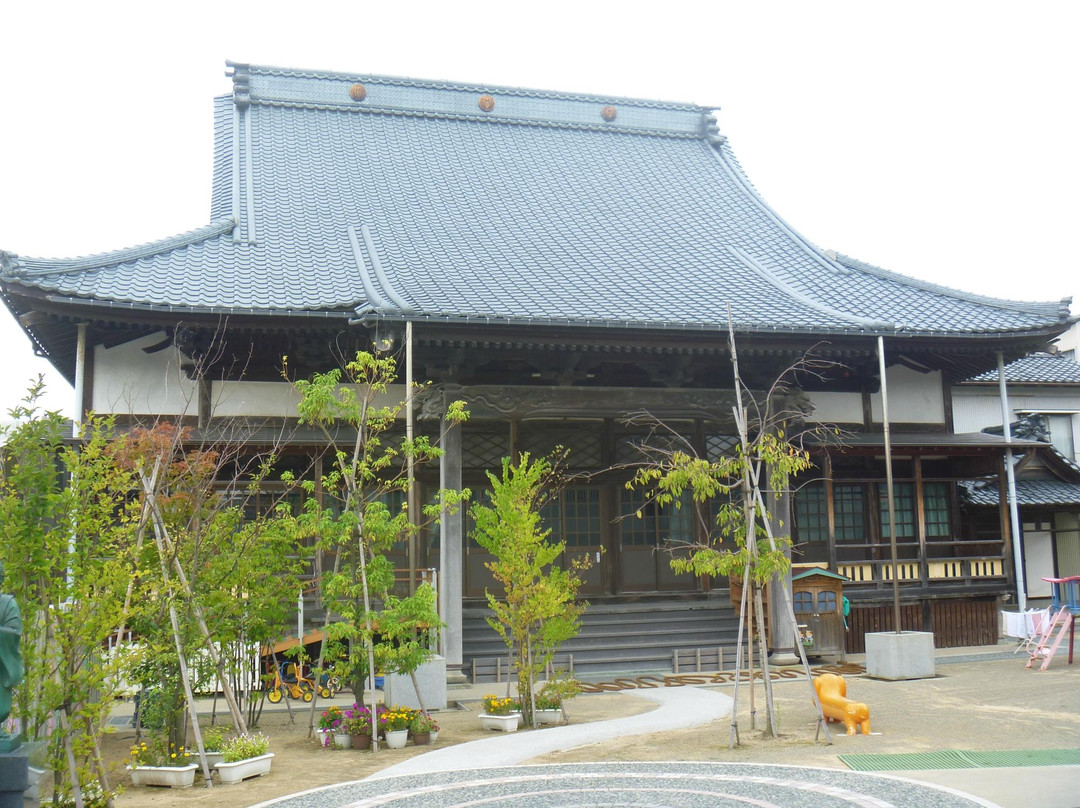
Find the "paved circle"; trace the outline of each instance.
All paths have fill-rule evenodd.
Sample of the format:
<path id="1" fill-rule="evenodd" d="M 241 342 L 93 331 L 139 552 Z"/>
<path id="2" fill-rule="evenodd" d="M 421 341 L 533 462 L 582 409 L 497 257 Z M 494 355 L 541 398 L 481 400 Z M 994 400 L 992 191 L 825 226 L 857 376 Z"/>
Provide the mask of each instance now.
<path id="1" fill-rule="evenodd" d="M 819 768 L 721 763 L 600 763 L 512 767 L 439 772 L 346 783 L 301 793 L 263 804 L 277 808 L 480 808 L 511 804 L 518 808 L 706 808 L 891 808 L 986 808 L 994 804 L 956 791 L 895 777 Z"/>

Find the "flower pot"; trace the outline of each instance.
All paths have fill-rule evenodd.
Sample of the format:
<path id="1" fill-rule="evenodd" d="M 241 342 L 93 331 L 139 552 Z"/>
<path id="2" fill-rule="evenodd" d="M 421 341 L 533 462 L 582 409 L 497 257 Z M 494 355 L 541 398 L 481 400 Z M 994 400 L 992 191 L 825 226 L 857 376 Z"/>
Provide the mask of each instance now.
<path id="1" fill-rule="evenodd" d="M 347 749 L 351 748 L 351 736 L 348 734 L 335 732 L 333 735 L 335 746 L 340 749 Z"/>
<path id="2" fill-rule="evenodd" d="M 184 766 L 144 766 L 128 767 L 131 775 L 133 785 L 148 786 L 157 786 L 175 788 L 187 788 L 193 786 L 195 773 L 198 767 L 195 763 Z"/>
<path id="3" fill-rule="evenodd" d="M 24 793 L 24 799 L 34 806 L 40 804 L 39 795 L 39 783 L 46 770 L 32 766 L 28 766 L 28 786 Z"/>
<path id="4" fill-rule="evenodd" d="M 422 746 L 430 744 L 431 740 L 431 732 L 416 732 L 412 734 L 413 741 L 415 746 Z"/>
<path id="5" fill-rule="evenodd" d="M 438 738 L 438 730 L 432 730 L 429 734 L 430 738 L 430 742 L 433 744 L 437 742 Z"/>
<path id="6" fill-rule="evenodd" d="M 219 763 L 223 762 L 223 753 L 219 751 L 215 751 L 205 750 L 205 755 L 208 767 L 213 768 Z"/>
<path id="7" fill-rule="evenodd" d="M 408 730 L 386 730 L 386 743 L 388 748 L 395 749 L 404 748 L 407 742 L 408 736 Z"/>
<path id="8" fill-rule="evenodd" d="M 483 729 L 488 730 L 496 730 L 506 732 L 513 732 L 517 730 L 519 722 L 521 718 L 520 714 L 498 715 L 479 714 L 479 718 Z"/>
<path id="9" fill-rule="evenodd" d="M 359 735 L 351 735 L 351 745 L 353 749 L 362 750 L 370 749 L 372 742 L 372 734 L 361 734 Z"/>
<path id="10" fill-rule="evenodd" d="M 534 711 L 536 723 L 541 725 L 548 724 L 557 724 L 562 722 L 562 712 L 561 708 L 555 708 L 553 709 L 538 709 Z"/>
<path id="11" fill-rule="evenodd" d="M 268 753 L 256 757 L 234 762 L 221 762 L 216 767 L 221 784 L 237 784 L 246 779 L 269 774 L 274 753 Z"/>

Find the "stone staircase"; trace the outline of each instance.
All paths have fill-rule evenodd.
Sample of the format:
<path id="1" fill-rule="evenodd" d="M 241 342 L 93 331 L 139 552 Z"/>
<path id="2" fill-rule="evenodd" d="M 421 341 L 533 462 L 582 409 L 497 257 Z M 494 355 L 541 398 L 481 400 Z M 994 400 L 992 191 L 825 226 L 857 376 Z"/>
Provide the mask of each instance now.
<path id="1" fill-rule="evenodd" d="M 554 666 L 584 680 L 595 680 L 599 677 L 673 671 L 677 665 L 682 672 L 718 669 L 718 657 L 725 668 L 733 668 L 738 625 L 737 612 L 731 607 L 726 590 L 692 599 L 644 599 L 631 602 L 592 602 L 582 617 L 582 629 L 576 637 L 564 644 L 556 658 Z M 463 672 L 474 682 L 506 681 L 508 664 L 505 644 L 484 619 L 491 614 L 487 607 L 466 605 L 463 611 Z"/>

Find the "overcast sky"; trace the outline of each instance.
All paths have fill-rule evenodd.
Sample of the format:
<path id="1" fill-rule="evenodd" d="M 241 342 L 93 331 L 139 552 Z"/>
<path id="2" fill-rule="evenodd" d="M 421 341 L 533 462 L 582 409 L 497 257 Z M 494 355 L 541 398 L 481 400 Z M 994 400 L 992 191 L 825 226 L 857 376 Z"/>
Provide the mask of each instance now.
<path id="1" fill-rule="evenodd" d="M 212 148 L 211 98 L 231 91 L 224 61 L 450 80 L 690 102 L 719 107 L 718 122 L 751 180 L 776 211 L 812 242 L 896 271 L 973 292 L 1022 300 L 1080 299 L 1080 273 L 1075 236 L 1080 216 L 1080 150 L 1077 146 L 1080 2 L 927 2 L 611 3 L 400 3 L 352 3 L 77 4 L 7 3 L 0 15 L 0 249 L 31 257 L 67 257 L 128 247 L 208 223 Z M 4 374 L 0 383 L 0 414 L 17 403 L 31 377 L 48 370 L 8 312 L 0 311 Z M 71 413 L 72 389 L 52 373 L 50 407 Z"/>

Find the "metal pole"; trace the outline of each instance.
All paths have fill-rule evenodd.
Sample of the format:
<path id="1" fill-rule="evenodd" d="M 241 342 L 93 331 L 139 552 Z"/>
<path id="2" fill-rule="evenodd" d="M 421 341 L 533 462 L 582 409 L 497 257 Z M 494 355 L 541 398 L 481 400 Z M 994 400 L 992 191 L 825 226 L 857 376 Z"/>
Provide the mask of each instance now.
<path id="1" fill-rule="evenodd" d="M 84 406 L 86 363 L 86 347 L 87 327 L 86 323 L 79 323 L 77 327 L 76 361 L 74 393 L 75 397 L 73 424 L 73 437 L 80 437 L 81 427 L 85 417 Z"/>
<path id="2" fill-rule="evenodd" d="M 896 634 L 902 634 L 895 524 L 895 510 L 893 480 L 893 473 L 888 406 L 885 353 L 883 337 L 878 336 L 878 351 L 882 406 L 882 418 L 883 424 L 889 521 L 889 530 L 893 587 L 894 625 Z"/>
<path id="3" fill-rule="evenodd" d="M 999 395 L 1001 405 L 1004 437 L 1006 444 L 1006 462 L 1007 494 L 1010 516 L 1014 565 L 1019 610 L 1022 614 L 1026 609 L 1026 584 L 1022 550 L 1013 457 L 1011 446 L 1012 442 L 1010 422 L 1011 418 L 1004 369 L 1003 351 L 997 351 L 997 360 Z"/>
<path id="4" fill-rule="evenodd" d="M 415 469 L 412 454 L 407 460 L 407 496 L 408 518 L 410 526 L 408 536 L 409 579 L 408 591 L 411 595 L 416 590 L 417 552 L 416 532 L 412 527 L 419 524 L 419 515 L 418 494 L 416 490 Z M 406 373 L 406 440 L 411 444 L 414 438 L 414 401 L 413 334 L 412 322 L 408 321 L 405 325 Z"/>

